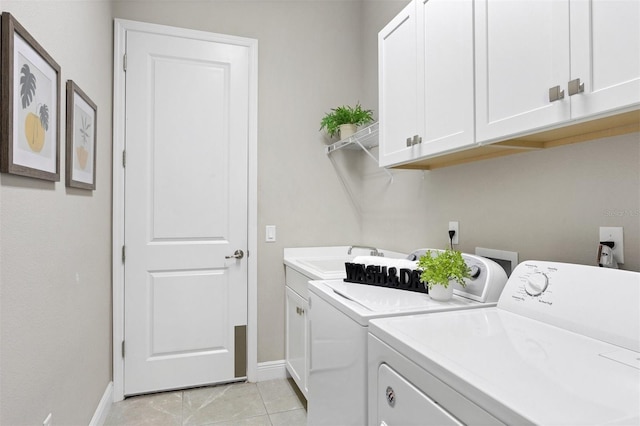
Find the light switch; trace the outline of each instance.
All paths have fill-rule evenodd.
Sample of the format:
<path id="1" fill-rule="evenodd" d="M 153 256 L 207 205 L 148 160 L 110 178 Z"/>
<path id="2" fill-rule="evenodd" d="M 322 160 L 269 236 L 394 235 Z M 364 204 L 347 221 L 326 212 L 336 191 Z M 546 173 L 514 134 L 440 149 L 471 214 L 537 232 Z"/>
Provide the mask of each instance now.
<path id="1" fill-rule="evenodd" d="M 275 242 L 276 240 L 276 226 L 274 225 L 267 225 L 266 228 L 266 236 L 265 241 L 268 242 Z"/>

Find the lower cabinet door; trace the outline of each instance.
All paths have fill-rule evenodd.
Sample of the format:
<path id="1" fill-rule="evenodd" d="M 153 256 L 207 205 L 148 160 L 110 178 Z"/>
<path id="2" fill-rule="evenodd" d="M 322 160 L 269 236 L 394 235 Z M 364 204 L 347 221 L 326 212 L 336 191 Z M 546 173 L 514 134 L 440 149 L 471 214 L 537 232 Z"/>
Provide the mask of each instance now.
<path id="1" fill-rule="evenodd" d="M 307 396 L 307 349 L 308 345 L 307 330 L 307 301 L 288 287 L 286 287 L 286 336 L 285 351 L 286 367 L 300 390 L 306 398 Z"/>

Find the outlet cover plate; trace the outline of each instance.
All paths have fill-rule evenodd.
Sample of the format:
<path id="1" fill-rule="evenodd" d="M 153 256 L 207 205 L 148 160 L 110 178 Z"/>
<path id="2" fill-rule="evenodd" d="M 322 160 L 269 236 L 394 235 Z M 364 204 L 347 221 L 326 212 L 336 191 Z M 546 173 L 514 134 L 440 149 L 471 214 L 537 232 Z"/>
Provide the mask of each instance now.
<path id="1" fill-rule="evenodd" d="M 624 264 L 624 250 L 623 231 L 623 227 L 599 227 L 599 242 L 610 241 L 614 241 L 613 253 L 615 260 L 620 264 Z"/>
<path id="2" fill-rule="evenodd" d="M 456 245 L 459 244 L 459 222 L 457 221 L 450 221 L 448 227 L 449 231 L 453 230 L 455 231 L 455 235 L 454 235 L 452 240 L 452 244 Z"/>

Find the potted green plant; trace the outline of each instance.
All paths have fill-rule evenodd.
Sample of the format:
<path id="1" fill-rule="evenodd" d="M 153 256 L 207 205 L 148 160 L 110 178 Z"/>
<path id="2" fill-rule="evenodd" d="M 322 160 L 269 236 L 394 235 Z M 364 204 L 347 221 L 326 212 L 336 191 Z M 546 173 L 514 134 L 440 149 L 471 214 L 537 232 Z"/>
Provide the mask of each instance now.
<path id="1" fill-rule="evenodd" d="M 358 102 L 355 107 L 346 105 L 331 109 L 331 112 L 327 113 L 321 121 L 321 130 L 325 129 L 331 138 L 338 132 L 340 139 L 345 139 L 355 133 L 357 126 L 361 126 L 369 123 L 373 121 L 373 110 L 364 110 Z"/>
<path id="2" fill-rule="evenodd" d="M 469 269 L 459 251 L 447 249 L 443 251 L 433 251 L 428 250 L 424 255 L 419 258 L 418 267 L 421 271 L 420 280 L 428 286 L 430 295 L 432 299 L 442 301 L 448 300 L 452 297 L 453 291 L 453 286 L 448 285 L 453 281 L 458 283 L 464 287 L 466 286 L 464 279 L 469 277 Z"/>

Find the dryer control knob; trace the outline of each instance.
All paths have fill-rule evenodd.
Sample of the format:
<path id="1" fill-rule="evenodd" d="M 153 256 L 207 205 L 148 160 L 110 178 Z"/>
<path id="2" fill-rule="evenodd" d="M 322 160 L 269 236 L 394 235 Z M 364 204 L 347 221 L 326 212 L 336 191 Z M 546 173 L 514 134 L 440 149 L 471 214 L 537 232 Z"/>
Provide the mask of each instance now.
<path id="1" fill-rule="evenodd" d="M 471 279 L 477 279 L 481 272 L 480 268 L 476 265 L 472 265 L 469 269 L 469 275 Z"/>
<path id="2" fill-rule="evenodd" d="M 538 296 L 542 294 L 546 290 L 548 286 L 548 277 L 544 273 L 540 272 L 536 272 L 526 278 L 525 288 L 525 292 L 531 296 Z"/>

